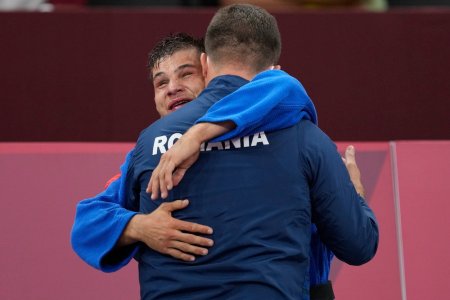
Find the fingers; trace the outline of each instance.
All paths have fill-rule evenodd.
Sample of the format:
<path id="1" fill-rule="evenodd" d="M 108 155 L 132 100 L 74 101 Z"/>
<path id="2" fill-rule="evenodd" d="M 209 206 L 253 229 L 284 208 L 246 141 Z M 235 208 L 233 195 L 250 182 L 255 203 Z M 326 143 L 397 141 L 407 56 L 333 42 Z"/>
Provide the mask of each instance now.
<path id="1" fill-rule="evenodd" d="M 359 178 L 359 171 L 358 167 L 356 163 L 356 154 L 354 146 L 350 145 L 346 148 L 344 156 L 344 158 L 342 158 L 349 172 L 351 177 L 358 176 Z"/>
<path id="2" fill-rule="evenodd" d="M 208 234 L 212 234 L 213 230 L 211 227 L 191 222 L 178 220 L 179 219 L 172 219 L 172 227 L 177 230 L 193 233 Z M 178 200 L 171 202 L 166 202 L 160 205 L 159 209 L 164 210 L 171 213 L 171 212 L 182 209 L 188 206 L 190 200 L 184 199 L 186 200 Z M 203 244 L 204 239 L 201 237 L 201 241 L 196 239 L 195 242 L 202 242 L 201 245 L 210 246 L 209 242 L 205 244 Z M 190 242 L 190 240 L 185 240 L 186 242 Z M 206 239 L 208 240 L 212 242 L 212 240 Z"/>
<path id="3" fill-rule="evenodd" d="M 356 164 L 356 156 L 355 149 L 353 145 L 349 145 L 346 149 L 345 154 L 345 159 L 346 163 L 349 163 Z"/>
<path id="4" fill-rule="evenodd" d="M 187 254 L 180 251 L 174 248 L 168 248 L 166 252 L 166 254 L 167 254 L 175 258 L 185 261 L 194 261 L 195 259 L 196 258 L 192 255 Z"/>
<path id="5" fill-rule="evenodd" d="M 174 185 L 178 185 L 185 173 L 199 157 L 200 149 L 200 142 L 197 143 L 195 138 L 193 142 L 189 142 L 191 139 L 187 142 L 183 142 L 184 135 L 165 153 L 161 157 L 159 164 L 152 173 L 152 176 L 147 187 L 147 192 L 151 194 L 151 199 L 154 200 L 158 199 L 159 195 L 164 199 L 168 197 L 168 192 L 172 189 Z"/>
<path id="6" fill-rule="evenodd" d="M 163 176 L 160 174 L 158 174 L 159 190 L 160 188 L 161 198 L 165 199 L 166 198 L 167 198 L 168 193 L 166 184 L 165 183 L 164 176 Z"/>
<path id="7" fill-rule="evenodd" d="M 171 241 L 169 245 L 169 249 L 175 249 L 186 254 L 190 255 L 190 254 L 203 256 L 208 254 L 208 249 L 196 246 L 192 244 L 186 243 L 181 241 L 177 241 L 173 240 L 175 241 Z"/>
<path id="8" fill-rule="evenodd" d="M 213 245 L 213 241 L 209 239 L 191 234 L 178 232 L 173 236 L 173 239 L 167 242 L 167 248 L 166 253 L 177 258 L 187 261 L 192 261 L 196 259 L 193 255 L 198 255 L 203 256 L 208 254 L 208 249 L 203 247 L 210 247 Z"/>
<path id="9" fill-rule="evenodd" d="M 194 255 L 200 256 L 204 256 L 208 254 L 208 249 L 196 246 L 195 245 L 179 241 L 174 240 L 169 243 L 166 253 L 167 254 L 176 258 L 179 259 L 186 261 L 192 261 L 196 260 Z"/>
<path id="10" fill-rule="evenodd" d="M 152 175 L 151 179 L 147 188 L 147 193 L 151 193 L 151 199 L 153 200 L 157 200 L 159 197 L 159 180 L 156 175 L 157 174 L 152 174 Z"/>
<path id="11" fill-rule="evenodd" d="M 173 186 L 172 178 L 172 174 L 175 168 L 175 165 L 171 162 L 170 161 L 165 164 L 162 167 L 159 175 L 160 179 L 161 196 L 164 200 L 168 195 L 168 191 L 172 190 Z"/>
<path id="12" fill-rule="evenodd" d="M 177 200 L 175 201 L 162 203 L 156 210 L 149 214 L 145 215 L 138 219 L 134 218 L 132 219 L 134 226 L 133 232 L 136 232 L 134 239 L 145 243 L 150 248 L 161 253 L 170 255 L 178 259 L 186 261 L 193 261 L 196 255 L 206 255 L 208 251 L 207 247 L 211 247 L 213 243 L 212 239 L 196 235 L 212 234 L 213 231 L 211 227 L 190 222 L 178 220 L 172 217 L 172 212 L 186 208 L 189 204 L 189 200 Z"/>
<path id="13" fill-rule="evenodd" d="M 355 147 L 351 145 L 349 145 L 346 149 L 343 160 L 345 164 L 351 180 L 354 186 L 356 191 L 360 196 L 364 198 L 365 196 L 365 190 L 363 184 L 362 186 L 361 178 L 361 174 L 356 162 L 356 154 Z"/>
<path id="14" fill-rule="evenodd" d="M 194 261 L 196 255 L 208 255 L 208 249 L 204 247 L 211 247 L 214 243 L 212 239 L 196 235 L 191 233 L 202 234 L 212 234 L 213 231 L 211 227 L 185 221 L 178 220 L 171 218 L 170 225 L 171 230 L 167 232 L 167 239 L 164 245 L 163 249 L 165 249 L 164 253 L 185 261 Z M 163 203 L 160 207 L 160 209 L 172 212 L 176 210 L 185 208 L 189 204 L 189 200 L 178 200 L 168 203 Z"/>
<path id="15" fill-rule="evenodd" d="M 182 168 L 177 168 L 173 174 L 173 186 L 177 186 L 181 181 L 185 174 L 187 170 L 188 169 Z"/>
<path id="16" fill-rule="evenodd" d="M 151 193 L 151 199 L 154 200 L 158 199 L 160 194 L 163 199 L 168 198 L 168 193 L 173 187 L 172 174 L 176 167 L 174 163 L 171 159 L 171 156 L 169 152 L 167 152 L 161 157 L 160 162 L 153 172 L 151 178 L 147 187 L 147 193 Z"/>
<path id="17" fill-rule="evenodd" d="M 211 227 L 191 222 L 183 221 L 175 219 L 174 221 L 174 225 L 176 229 L 183 231 L 192 233 L 211 234 L 213 233 L 213 229 Z"/>
<path id="18" fill-rule="evenodd" d="M 171 202 L 165 202 L 161 204 L 159 208 L 163 210 L 165 210 L 169 212 L 173 212 L 173 211 L 182 209 L 188 206 L 189 202 L 190 201 L 186 199 L 184 200 L 178 200 Z"/>

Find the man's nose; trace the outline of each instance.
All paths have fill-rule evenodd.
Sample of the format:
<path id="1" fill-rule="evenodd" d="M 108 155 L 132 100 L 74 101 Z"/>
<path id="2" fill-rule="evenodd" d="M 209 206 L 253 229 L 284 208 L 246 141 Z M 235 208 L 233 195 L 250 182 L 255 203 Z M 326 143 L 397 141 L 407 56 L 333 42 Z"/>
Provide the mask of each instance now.
<path id="1" fill-rule="evenodd" d="M 174 95 L 182 90 L 183 87 L 182 86 L 179 82 L 178 80 L 171 80 L 169 83 L 168 90 L 168 94 L 170 95 Z"/>

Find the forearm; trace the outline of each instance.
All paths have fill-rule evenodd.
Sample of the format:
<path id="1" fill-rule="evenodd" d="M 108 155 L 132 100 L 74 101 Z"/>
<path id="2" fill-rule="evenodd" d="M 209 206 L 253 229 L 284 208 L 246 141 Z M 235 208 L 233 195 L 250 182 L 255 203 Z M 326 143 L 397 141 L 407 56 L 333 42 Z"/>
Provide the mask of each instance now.
<path id="1" fill-rule="evenodd" d="M 137 242 L 141 241 L 141 239 L 139 233 L 139 224 L 142 222 L 139 222 L 143 219 L 141 214 L 137 214 L 132 217 L 123 231 L 118 241 L 117 242 L 116 247 L 121 247 L 128 246 Z"/>
<path id="2" fill-rule="evenodd" d="M 189 140 L 199 145 L 202 143 L 224 134 L 230 131 L 236 127 L 235 123 L 232 121 L 222 121 L 224 122 L 212 123 L 199 123 L 190 128 L 184 135 L 184 139 Z"/>
<path id="3" fill-rule="evenodd" d="M 234 123 L 235 127 L 228 131 L 223 132 L 221 135 L 216 137 L 213 141 L 222 141 L 263 131 L 272 131 L 282 129 L 294 125 L 301 119 L 307 119 L 317 124 L 317 114 L 313 104 L 300 82 L 285 72 L 277 70 L 271 70 L 260 73 L 250 82 L 231 94 L 222 99 L 213 105 L 204 116 L 197 120 L 197 123 L 204 122 L 218 123 L 219 122 L 230 121 Z"/>

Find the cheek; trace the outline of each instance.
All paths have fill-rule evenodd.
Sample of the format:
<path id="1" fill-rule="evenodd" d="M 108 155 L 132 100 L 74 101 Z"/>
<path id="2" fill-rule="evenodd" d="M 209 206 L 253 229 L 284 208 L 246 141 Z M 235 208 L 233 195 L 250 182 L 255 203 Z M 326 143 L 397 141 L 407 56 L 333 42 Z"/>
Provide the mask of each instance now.
<path id="1" fill-rule="evenodd" d="M 199 78 L 197 78 L 193 83 L 193 88 L 191 90 L 195 97 L 195 98 L 199 96 L 199 94 L 203 91 L 205 87 L 205 83 L 203 79 L 203 77 Z"/>
<path id="2" fill-rule="evenodd" d="M 164 99 L 160 97 L 156 97 L 156 94 L 154 100 L 156 109 L 160 116 L 165 116 L 168 112 L 165 103 Z"/>
<path id="3" fill-rule="evenodd" d="M 155 91 L 155 96 L 154 100 L 156 105 L 156 107 L 160 107 L 164 106 L 164 101 L 165 103 L 163 93 L 160 92 L 162 91 Z"/>
<path id="4" fill-rule="evenodd" d="M 155 100 L 156 107 L 159 108 L 164 107 L 163 102 L 161 101 Z"/>

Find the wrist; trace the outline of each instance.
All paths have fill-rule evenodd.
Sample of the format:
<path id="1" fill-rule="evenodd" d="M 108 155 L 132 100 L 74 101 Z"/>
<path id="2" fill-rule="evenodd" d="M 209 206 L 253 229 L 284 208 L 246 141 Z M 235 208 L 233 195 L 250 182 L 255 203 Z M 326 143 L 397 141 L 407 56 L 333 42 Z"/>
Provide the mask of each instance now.
<path id="1" fill-rule="evenodd" d="M 201 144 L 214 137 L 210 137 L 210 127 L 211 123 L 200 123 L 195 125 L 188 130 L 183 137 L 191 143 L 200 145 Z"/>
<path id="2" fill-rule="evenodd" d="M 131 218 L 124 230 L 118 242 L 118 246 L 126 246 L 140 241 L 140 236 L 139 232 L 140 232 L 139 228 L 143 215 L 139 214 L 137 214 Z"/>
<path id="3" fill-rule="evenodd" d="M 232 121 L 223 121 L 225 122 L 213 123 L 199 123 L 190 128 L 186 133 L 187 137 L 193 142 L 200 144 L 222 135 L 234 129 L 237 125 Z"/>

